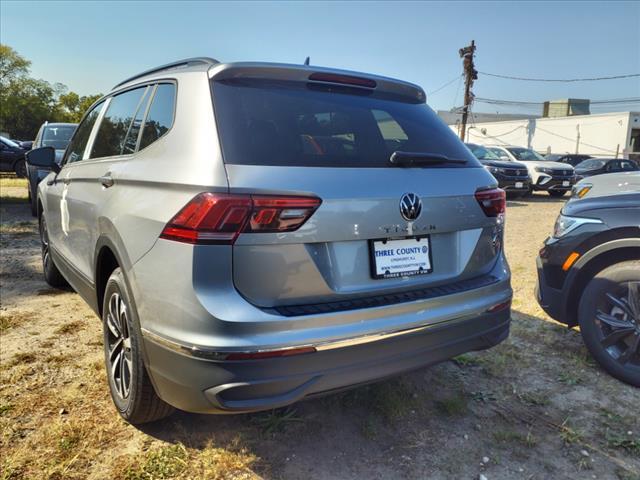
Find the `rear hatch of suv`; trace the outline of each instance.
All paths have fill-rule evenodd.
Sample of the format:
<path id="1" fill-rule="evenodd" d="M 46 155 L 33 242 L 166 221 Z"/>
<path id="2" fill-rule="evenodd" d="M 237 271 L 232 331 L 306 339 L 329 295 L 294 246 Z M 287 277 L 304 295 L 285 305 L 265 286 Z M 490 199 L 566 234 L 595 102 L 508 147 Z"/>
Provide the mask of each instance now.
<path id="1" fill-rule="evenodd" d="M 317 74 L 303 67 L 235 67 L 212 73 L 211 84 L 216 120 L 231 194 L 253 196 L 254 203 L 269 206 L 260 216 L 270 221 L 279 214 L 284 220 L 265 232 L 240 233 L 233 246 L 233 280 L 236 288 L 251 304 L 261 307 L 316 305 L 445 286 L 486 275 L 494 265 L 500 246 L 502 215 L 492 211 L 491 199 L 480 202 L 477 192 L 495 187 L 495 181 L 425 103 L 423 90 L 410 84 L 387 79 L 322 72 Z"/>

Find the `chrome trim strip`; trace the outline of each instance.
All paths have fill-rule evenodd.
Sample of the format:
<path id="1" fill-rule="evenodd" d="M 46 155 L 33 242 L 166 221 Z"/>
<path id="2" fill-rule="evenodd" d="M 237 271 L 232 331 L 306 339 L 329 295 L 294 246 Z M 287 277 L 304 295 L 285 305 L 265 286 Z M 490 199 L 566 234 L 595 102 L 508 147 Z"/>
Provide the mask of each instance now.
<path id="1" fill-rule="evenodd" d="M 317 343 L 301 344 L 289 346 L 249 350 L 221 350 L 213 348 L 194 345 L 185 345 L 159 335 L 144 328 L 141 329 L 143 337 L 159 345 L 184 355 L 207 360 L 224 361 L 228 355 L 237 353 L 248 354 L 292 350 L 312 347 L 319 351 L 327 351 L 335 349 L 351 347 L 385 340 L 400 336 L 416 334 L 446 324 L 454 324 L 474 318 L 489 312 L 488 311 L 470 313 L 451 320 L 393 331 L 387 331 L 339 340 Z M 511 300 L 512 296 L 508 296 L 496 304 Z"/>

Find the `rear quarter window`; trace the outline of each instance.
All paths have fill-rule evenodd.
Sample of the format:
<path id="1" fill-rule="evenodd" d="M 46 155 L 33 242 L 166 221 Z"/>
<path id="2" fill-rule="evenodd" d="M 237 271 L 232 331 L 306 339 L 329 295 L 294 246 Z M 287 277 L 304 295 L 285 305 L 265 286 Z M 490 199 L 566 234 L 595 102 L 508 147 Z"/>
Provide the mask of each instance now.
<path id="1" fill-rule="evenodd" d="M 245 80 L 212 81 L 213 100 L 224 159 L 226 164 L 326 167 L 390 167 L 389 158 L 394 151 L 436 153 L 450 158 L 468 160 L 463 166 L 481 166 L 448 127 L 438 119 L 434 112 L 426 105 L 406 102 L 352 89 L 331 89 L 311 88 L 301 82 L 278 82 Z"/>
<path id="2" fill-rule="evenodd" d="M 176 88 L 175 84 L 159 84 L 156 89 L 143 129 L 140 149 L 145 148 L 166 134 L 173 124 L 176 93 Z"/>

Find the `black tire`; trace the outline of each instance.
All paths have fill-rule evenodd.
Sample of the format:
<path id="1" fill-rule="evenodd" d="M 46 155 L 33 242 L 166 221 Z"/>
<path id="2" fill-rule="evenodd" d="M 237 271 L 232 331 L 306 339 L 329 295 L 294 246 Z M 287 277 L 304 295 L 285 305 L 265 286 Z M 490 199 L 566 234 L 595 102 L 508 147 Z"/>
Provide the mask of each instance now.
<path id="1" fill-rule="evenodd" d="M 600 272 L 589 282 L 582 295 L 578 311 L 580 328 L 583 339 L 590 353 L 607 372 L 616 378 L 637 387 L 640 387 L 640 260 L 633 260 L 611 265 Z M 635 303 L 636 307 L 629 307 L 629 303 Z"/>
<path id="2" fill-rule="evenodd" d="M 55 264 L 50 252 L 48 234 L 46 223 L 46 220 L 44 214 L 40 216 L 39 223 L 39 227 L 41 243 L 42 262 L 43 266 L 43 272 L 46 283 L 55 288 L 63 289 L 68 287 L 68 283 L 62 275 Z"/>
<path id="3" fill-rule="evenodd" d="M 26 163 L 24 159 L 21 159 L 16 162 L 14 166 L 14 170 L 18 178 L 26 178 L 27 176 L 27 172 Z"/>
<path id="4" fill-rule="evenodd" d="M 29 200 L 31 214 L 33 217 L 37 217 L 37 200 L 31 192 L 31 188 L 29 184 L 28 193 L 28 202 Z"/>
<path id="5" fill-rule="evenodd" d="M 564 190 L 549 190 L 548 192 L 550 196 L 551 196 L 555 198 L 559 198 L 563 197 L 566 193 L 566 191 Z"/>
<path id="6" fill-rule="evenodd" d="M 155 421 L 166 417 L 174 413 L 174 408 L 160 399 L 154 389 L 144 365 L 139 328 L 136 314 L 121 268 L 116 268 L 108 279 L 105 290 L 102 313 L 105 362 L 109 387 L 112 399 L 120 415 L 131 424 L 141 424 Z"/>

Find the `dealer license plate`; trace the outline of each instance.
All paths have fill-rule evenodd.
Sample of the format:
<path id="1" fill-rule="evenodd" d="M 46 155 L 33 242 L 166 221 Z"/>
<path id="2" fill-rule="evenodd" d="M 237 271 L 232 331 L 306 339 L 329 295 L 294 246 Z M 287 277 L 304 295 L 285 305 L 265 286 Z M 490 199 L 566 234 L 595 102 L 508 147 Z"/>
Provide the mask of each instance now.
<path id="1" fill-rule="evenodd" d="M 562 182 L 562 186 L 566 187 L 570 186 L 570 182 L 565 180 L 565 181 Z"/>
<path id="2" fill-rule="evenodd" d="M 403 239 L 397 240 L 376 240 L 370 241 L 370 249 L 372 261 L 372 277 L 378 279 L 403 277 L 430 273 L 432 270 L 431 257 L 430 236 Z"/>
<path id="3" fill-rule="evenodd" d="M 515 185 L 516 188 L 523 188 L 523 182 L 516 182 Z"/>

